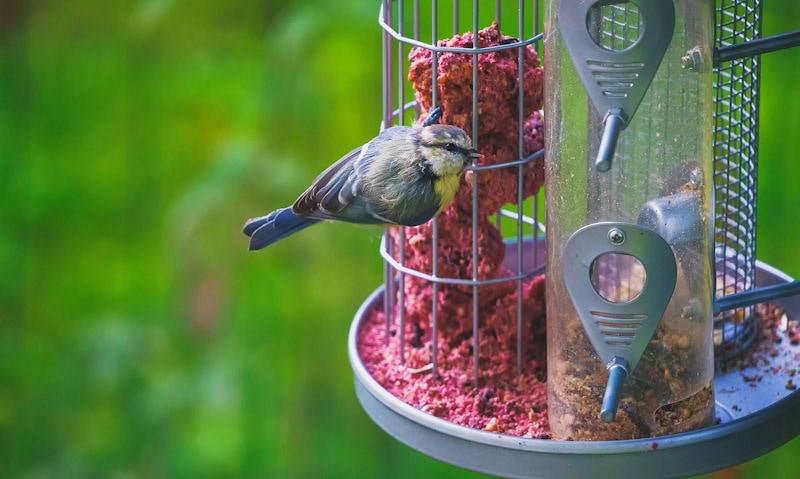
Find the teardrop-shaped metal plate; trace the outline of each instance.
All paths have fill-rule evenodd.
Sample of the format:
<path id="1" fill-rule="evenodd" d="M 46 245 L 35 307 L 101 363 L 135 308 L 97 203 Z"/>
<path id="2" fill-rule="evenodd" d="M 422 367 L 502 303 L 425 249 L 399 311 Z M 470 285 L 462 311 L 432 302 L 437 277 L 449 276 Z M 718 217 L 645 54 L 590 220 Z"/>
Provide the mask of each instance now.
<path id="1" fill-rule="evenodd" d="M 655 232 L 634 224 L 615 222 L 602 222 L 585 226 L 571 235 L 564 248 L 562 267 L 565 284 L 589 339 L 602 361 L 608 365 L 618 358 L 625 359 L 629 372 L 633 371 L 655 332 L 674 291 L 677 273 L 675 257 L 668 243 Z M 605 271 L 597 271 L 606 255 L 632 258 L 636 261 L 627 261 L 618 268 L 613 265 Z M 626 288 L 632 293 L 619 295 L 619 288 Z"/>
<path id="2" fill-rule="evenodd" d="M 575 0 L 561 0 L 559 12 L 559 25 L 561 33 L 576 69 L 597 111 L 602 115 L 614 110 L 620 110 L 624 128 L 634 115 L 650 84 L 661 62 L 673 35 L 675 20 L 673 0 L 599 0 L 595 1 Z M 608 20 L 596 17 L 605 9 L 624 9 L 626 4 L 631 4 L 630 8 L 636 14 L 624 14 L 627 24 L 621 24 L 612 19 Z M 605 41 L 603 35 L 610 40 Z"/>

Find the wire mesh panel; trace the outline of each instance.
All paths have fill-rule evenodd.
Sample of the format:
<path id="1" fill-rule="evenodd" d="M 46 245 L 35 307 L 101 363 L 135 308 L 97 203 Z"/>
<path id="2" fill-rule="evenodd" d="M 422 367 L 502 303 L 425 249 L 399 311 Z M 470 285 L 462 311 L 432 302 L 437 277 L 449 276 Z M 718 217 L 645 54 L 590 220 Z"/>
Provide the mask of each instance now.
<path id="1" fill-rule="evenodd" d="M 760 57 L 752 56 L 723 63 L 715 69 L 715 90 L 714 141 L 716 210 L 715 233 L 715 255 L 717 275 L 716 293 L 717 297 L 745 291 L 754 287 L 756 251 L 756 203 L 758 144 L 759 68 Z M 717 48 L 752 40 L 761 37 L 761 5 L 759 0 L 718 0 L 717 5 L 717 20 L 716 43 Z M 717 360 L 723 360 L 742 352 L 756 337 L 755 319 L 751 307 L 729 310 L 715 319 L 715 352 Z"/>
<path id="2" fill-rule="evenodd" d="M 481 331 L 487 320 L 501 314 L 515 327 L 513 352 L 517 371 L 523 371 L 525 317 L 531 316 L 524 303 L 534 277 L 543 271 L 544 250 L 540 238 L 543 228 L 539 220 L 539 203 L 536 193 L 543 182 L 542 155 L 542 92 L 541 69 L 535 49 L 538 38 L 538 1 L 499 2 L 486 9 L 480 1 L 462 9 L 459 2 L 386 1 L 382 5 L 380 20 L 383 32 L 383 127 L 412 124 L 424 118 L 435 105 L 444 107 L 442 122 L 461 127 L 471 136 L 473 144 L 484 156 L 470 165 L 454 204 L 427 225 L 389 230 L 382 239 L 381 252 L 386 262 L 384 313 L 387 343 L 399 348 L 399 362 L 425 349 L 434 376 L 442 372 L 440 342 L 454 343 L 458 338 L 443 337 L 440 326 L 460 322 L 462 334 L 471 336 L 472 380 L 476 386 L 480 381 Z"/>

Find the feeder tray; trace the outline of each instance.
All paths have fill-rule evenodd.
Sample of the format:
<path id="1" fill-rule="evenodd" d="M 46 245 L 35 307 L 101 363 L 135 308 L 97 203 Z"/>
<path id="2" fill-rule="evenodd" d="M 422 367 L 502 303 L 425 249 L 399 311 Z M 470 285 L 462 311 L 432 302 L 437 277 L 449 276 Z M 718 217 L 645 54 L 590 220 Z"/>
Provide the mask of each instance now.
<path id="1" fill-rule="evenodd" d="M 648 477 L 653 479 L 688 476 L 725 468 L 763 455 L 797 436 L 800 431 L 800 392 L 788 389 L 783 367 L 800 353 L 800 345 L 793 345 L 787 340 L 774 344 L 775 350 L 756 367 L 717 372 L 714 379 L 717 425 L 690 432 L 660 437 L 614 441 L 566 441 L 534 439 L 487 432 L 455 424 L 423 412 L 403 402 L 384 389 L 368 373 L 358 354 L 357 337 L 363 321 L 373 309 L 382 308 L 383 286 L 368 297 L 357 312 L 349 333 L 348 350 L 355 377 L 356 395 L 370 418 L 396 439 L 417 450 L 445 462 L 475 471 L 506 477 L 534 478 L 597 477 Z M 786 274 L 764 263 L 756 261 L 756 284 L 762 287 L 792 282 Z M 800 317 L 800 297 L 795 296 L 773 301 L 784 309 L 789 317 Z M 752 378 L 756 376 L 760 378 L 755 387 Z"/>

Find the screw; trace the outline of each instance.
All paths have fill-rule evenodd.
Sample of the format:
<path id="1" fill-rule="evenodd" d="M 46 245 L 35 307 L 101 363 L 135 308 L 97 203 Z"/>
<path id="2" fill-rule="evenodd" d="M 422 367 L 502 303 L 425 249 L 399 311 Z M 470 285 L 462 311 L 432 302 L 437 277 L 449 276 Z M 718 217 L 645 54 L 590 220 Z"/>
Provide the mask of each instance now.
<path id="1" fill-rule="evenodd" d="M 699 71 L 702 64 L 702 56 L 701 49 L 697 46 L 687 51 L 685 55 L 681 57 L 681 67 L 685 69 L 689 69 L 691 71 Z"/>
<path id="2" fill-rule="evenodd" d="M 617 246 L 622 245 L 625 241 L 625 232 L 618 228 L 611 228 L 608 233 L 608 239 L 612 244 Z"/>

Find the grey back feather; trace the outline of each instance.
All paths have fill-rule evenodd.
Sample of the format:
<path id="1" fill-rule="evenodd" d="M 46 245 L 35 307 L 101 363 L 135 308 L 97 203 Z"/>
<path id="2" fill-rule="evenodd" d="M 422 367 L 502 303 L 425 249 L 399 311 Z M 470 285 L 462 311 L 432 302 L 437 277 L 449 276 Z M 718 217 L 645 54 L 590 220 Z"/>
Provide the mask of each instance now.
<path id="1" fill-rule="evenodd" d="M 321 173 L 313 183 L 298 199 L 292 207 L 295 214 L 308 218 L 337 220 L 358 223 L 388 223 L 414 225 L 427 221 L 439 209 L 439 200 L 433 188 L 433 177 L 425 177 L 420 160 L 416 155 L 419 139 L 418 130 L 410 127 L 393 127 L 383 131 L 374 139 L 362 147 L 353 150 Z"/>

